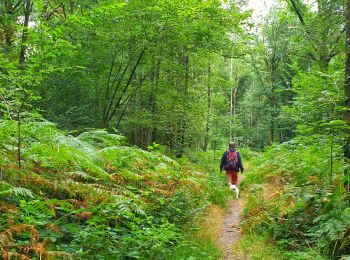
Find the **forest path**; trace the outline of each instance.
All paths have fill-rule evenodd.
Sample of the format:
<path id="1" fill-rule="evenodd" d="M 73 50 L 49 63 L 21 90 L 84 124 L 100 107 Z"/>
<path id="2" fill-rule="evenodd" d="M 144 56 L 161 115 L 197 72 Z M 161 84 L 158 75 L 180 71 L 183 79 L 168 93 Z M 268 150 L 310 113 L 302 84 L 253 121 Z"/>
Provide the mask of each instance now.
<path id="1" fill-rule="evenodd" d="M 228 206 L 224 217 L 222 222 L 219 243 L 220 246 L 224 252 L 224 257 L 223 255 L 222 260 L 243 260 L 243 258 L 239 257 L 233 255 L 232 247 L 238 240 L 241 236 L 240 229 L 239 224 L 240 226 L 240 215 L 244 207 L 243 198 L 235 199 L 235 194 L 233 191 L 232 199 L 228 202 Z M 239 184 L 243 180 L 243 176 L 241 174 L 239 177 Z"/>

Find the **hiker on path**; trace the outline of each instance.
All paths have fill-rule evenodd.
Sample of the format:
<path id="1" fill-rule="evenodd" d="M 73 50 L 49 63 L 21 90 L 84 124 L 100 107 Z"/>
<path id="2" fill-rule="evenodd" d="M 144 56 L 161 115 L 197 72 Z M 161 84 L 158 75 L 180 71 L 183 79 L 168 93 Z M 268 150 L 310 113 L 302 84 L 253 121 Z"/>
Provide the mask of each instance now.
<path id="1" fill-rule="evenodd" d="M 224 170 L 225 170 L 230 181 L 230 189 L 235 190 L 237 194 L 237 198 L 238 197 L 239 191 L 237 187 L 238 172 L 241 171 L 243 174 L 244 170 L 240 154 L 239 153 L 236 149 L 236 146 L 234 142 L 229 142 L 229 148 L 223 155 L 221 159 L 220 168 L 220 173 Z"/>

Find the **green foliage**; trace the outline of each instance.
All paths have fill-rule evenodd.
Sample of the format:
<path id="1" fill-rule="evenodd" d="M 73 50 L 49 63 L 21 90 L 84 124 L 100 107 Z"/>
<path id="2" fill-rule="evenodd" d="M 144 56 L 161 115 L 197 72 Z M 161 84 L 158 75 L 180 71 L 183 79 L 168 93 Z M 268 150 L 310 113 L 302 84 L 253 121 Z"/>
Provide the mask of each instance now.
<path id="1" fill-rule="evenodd" d="M 0 1 L 0 256 L 5 259 L 32 258 L 162 259 L 182 250 L 180 258 L 191 258 L 193 253 L 204 259 L 221 257 L 210 241 L 192 241 L 183 234 L 183 228 L 211 203 L 224 207 L 229 196 L 224 174 L 219 174 L 217 164 L 228 140 L 234 137 L 239 145 L 247 145 L 241 150 L 244 160 L 256 159 L 254 169 L 242 185 L 242 192 L 248 194 L 242 227 L 249 236 L 241 243 L 246 253 L 250 245 L 257 245 L 256 252 L 248 252 L 253 259 L 266 258 L 297 259 L 348 258 L 350 245 L 349 232 L 349 176 L 342 173 L 350 167 L 343 159 L 343 147 L 349 138 L 344 101 L 344 36 L 341 28 L 347 28 L 344 19 L 344 0 L 317 0 L 313 7 L 307 0 L 277 2 L 259 23 L 256 31 L 244 4 L 248 1 L 192 0 L 122 0 L 94 1 L 90 0 L 14 1 Z M 248 148 L 264 149 L 271 144 L 262 157 Z M 71 132 L 69 136 L 57 129 L 56 125 Z M 274 255 L 261 248 L 266 245 Z M 40 114 L 55 123 L 47 122 Z"/>
<path id="2" fill-rule="evenodd" d="M 11 186 L 10 184 L 4 181 L 0 181 L 0 197 L 11 196 L 20 196 L 33 197 L 33 193 L 29 190 L 24 188 L 16 187 Z"/>
<path id="3" fill-rule="evenodd" d="M 209 199 L 213 204 L 218 205 L 224 208 L 226 206 L 228 199 L 230 199 L 232 195 L 232 191 L 227 188 L 227 178 L 224 173 L 220 175 L 214 174 L 210 174 L 212 175 L 209 175 L 206 183 L 205 183 L 207 191 L 207 196 L 208 194 Z"/>
<path id="4" fill-rule="evenodd" d="M 335 145 L 328 139 L 313 136 L 311 143 L 309 138 L 300 140 L 296 139 L 274 147 L 265 152 L 263 157 L 257 159 L 254 163 L 256 167 L 247 177 L 242 184 L 242 190 L 249 193 L 246 207 L 243 213 L 244 219 L 241 226 L 246 232 L 271 237 L 275 242 L 276 246 L 286 252 L 284 256 L 287 259 L 313 259 L 336 258 L 347 254 L 349 243 L 347 231 L 349 226 L 348 219 L 348 195 L 343 186 L 343 167 L 342 162 L 335 159 L 340 157 L 342 152 L 341 147 Z M 334 145 L 332 154 L 330 145 Z M 334 162 L 331 169 L 331 161 Z"/>
<path id="5" fill-rule="evenodd" d="M 177 259 L 181 260 L 192 259 L 203 259 L 203 260 L 207 259 L 211 260 L 220 259 L 221 256 L 222 258 L 222 253 L 218 248 L 215 241 L 201 240 L 198 239 L 194 240 L 192 239 L 188 240 L 188 239 L 183 242 L 179 244 L 173 249 L 174 251 L 175 252 L 170 255 L 166 255 L 166 259 L 173 260 L 177 260 Z"/>
<path id="6" fill-rule="evenodd" d="M 184 235 L 182 229 L 192 221 L 209 203 L 224 204 L 227 199 L 220 193 L 226 186 L 222 181 L 222 177 L 206 176 L 200 168 L 188 161 L 178 162 L 156 151 L 148 152 L 135 147 L 120 146 L 126 142 L 124 137 L 101 130 L 92 130 L 82 133 L 77 137 L 67 136 L 47 122 L 23 123 L 23 167 L 21 171 L 9 161 L 2 164 L 3 178 L 0 183 L 0 210 L 2 217 L 0 224 L 0 246 L 4 257 L 11 253 L 22 256 L 34 257 L 39 254 L 50 256 L 63 256 L 67 258 L 80 258 L 118 259 L 133 258 L 144 259 L 170 257 L 189 240 Z M 202 245 L 193 245 L 193 249 L 186 252 L 195 252 L 206 246 Z M 6 121 L 2 126 L 11 126 L 14 122 Z M 211 249 L 216 247 L 211 243 Z M 24 252 L 23 245 L 27 248 Z"/>
<path id="7" fill-rule="evenodd" d="M 126 140 L 124 136 L 119 135 L 115 134 L 111 134 L 103 130 L 95 130 L 91 131 L 85 132 L 78 136 L 78 139 L 88 143 L 98 148 L 103 148 L 113 146 L 120 146 L 124 144 L 126 144 Z"/>
<path id="8" fill-rule="evenodd" d="M 233 249 L 233 254 L 238 257 L 244 255 L 248 259 L 256 260 L 260 259 L 273 260 L 278 260 L 285 259 L 278 248 L 274 247 L 271 242 L 267 237 L 256 235 L 247 235 L 240 239 Z"/>

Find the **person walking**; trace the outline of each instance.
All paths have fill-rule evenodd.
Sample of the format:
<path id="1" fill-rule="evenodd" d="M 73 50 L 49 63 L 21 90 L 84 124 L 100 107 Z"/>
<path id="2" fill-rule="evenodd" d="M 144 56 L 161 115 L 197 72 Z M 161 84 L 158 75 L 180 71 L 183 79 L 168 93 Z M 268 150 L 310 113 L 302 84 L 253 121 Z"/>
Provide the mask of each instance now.
<path id="1" fill-rule="evenodd" d="M 239 193 L 239 189 L 237 188 L 238 174 L 239 170 L 243 175 L 244 170 L 242 160 L 240 154 L 236 149 L 236 146 L 234 142 L 229 142 L 229 149 L 225 152 L 224 153 L 221 159 L 220 168 L 220 173 L 224 170 L 225 170 L 230 182 L 229 187 L 232 190 L 236 191 L 236 196 L 238 199 Z"/>

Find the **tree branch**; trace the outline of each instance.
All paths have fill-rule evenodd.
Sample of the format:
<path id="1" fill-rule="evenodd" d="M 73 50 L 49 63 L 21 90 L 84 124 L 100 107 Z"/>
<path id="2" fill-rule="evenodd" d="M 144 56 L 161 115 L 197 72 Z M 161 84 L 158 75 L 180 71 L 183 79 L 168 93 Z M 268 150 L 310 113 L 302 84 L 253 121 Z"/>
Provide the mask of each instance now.
<path id="1" fill-rule="evenodd" d="M 291 4 L 292 3 L 294 11 L 295 11 L 300 21 L 303 26 L 305 25 L 305 22 L 301 13 L 297 6 L 296 2 L 294 0 L 290 0 Z"/>

